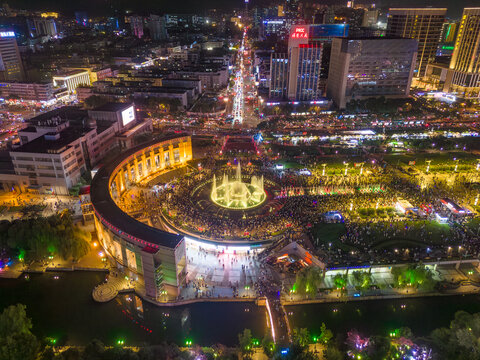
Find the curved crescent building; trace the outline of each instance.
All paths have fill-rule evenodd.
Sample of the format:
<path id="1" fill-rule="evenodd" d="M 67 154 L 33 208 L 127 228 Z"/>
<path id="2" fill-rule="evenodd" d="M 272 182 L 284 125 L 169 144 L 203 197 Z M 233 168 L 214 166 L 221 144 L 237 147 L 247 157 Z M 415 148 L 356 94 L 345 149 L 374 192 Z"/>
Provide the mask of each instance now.
<path id="1" fill-rule="evenodd" d="M 170 233 L 147 225 L 129 216 L 118 207 L 115 200 L 133 184 L 151 179 L 163 173 L 186 165 L 186 162 L 192 159 L 192 146 L 190 136 L 167 138 L 161 141 L 155 141 L 129 150 L 110 163 L 103 165 L 94 177 L 91 188 L 91 199 L 95 215 L 95 225 L 99 239 L 105 250 L 121 264 L 136 273 L 143 277 L 147 296 L 155 298 L 160 294 L 168 293 L 169 297 L 175 298 L 179 293 L 179 288 L 185 283 L 186 273 L 186 259 L 185 240 L 183 236 Z"/>

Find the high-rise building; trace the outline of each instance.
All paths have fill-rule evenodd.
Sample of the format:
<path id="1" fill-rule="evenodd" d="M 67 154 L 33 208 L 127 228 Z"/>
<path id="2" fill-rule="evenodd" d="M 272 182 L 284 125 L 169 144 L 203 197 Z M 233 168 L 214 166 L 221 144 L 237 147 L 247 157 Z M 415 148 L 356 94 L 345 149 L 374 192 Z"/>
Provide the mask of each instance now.
<path id="1" fill-rule="evenodd" d="M 320 75 L 322 59 L 322 50 L 323 46 L 321 42 L 314 41 L 310 41 L 311 35 L 314 26 L 304 25 L 291 26 L 288 47 L 289 73 L 288 82 L 288 88 L 287 95 L 290 100 L 304 101 L 309 100 L 314 100 L 319 98 L 323 95 L 319 87 Z"/>
<path id="2" fill-rule="evenodd" d="M 329 72 L 327 90 L 327 94 L 340 109 L 345 108 L 349 100 L 383 96 L 387 98 L 401 98 L 409 95 L 418 44 L 415 39 L 367 38 L 334 38 L 332 45 L 331 58 L 336 60 L 331 62 Z"/>
<path id="3" fill-rule="evenodd" d="M 450 57 L 453 53 L 455 42 L 458 32 L 460 21 L 450 21 L 443 24 L 442 29 L 441 38 L 439 46 L 437 50 L 437 56 L 446 56 Z"/>
<path id="4" fill-rule="evenodd" d="M 386 37 L 398 37 L 414 39 L 418 40 L 418 47 L 414 77 L 424 77 L 427 63 L 434 62 L 441 35 L 442 28 L 447 10 L 446 8 L 394 8 L 389 10 Z"/>
<path id="5" fill-rule="evenodd" d="M 86 11 L 76 11 L 75 14 L 75 19 L 76 23 L 82 26 L 87 27 L 88 25 L 88 16 Z"/>
<path id="6" fill-rule="evenodd" d="M 366 10 L 363 16 L 362 27 L 367 27 L 371 28 L 372 27 L 376 27 L 378 20 L 379 14 L 379 10 L 374 8 Z"/>
<path id="7" fill-rule="evenodd" d="M 294 25 L 290 27 L 288 46 L 288 54 L 273 54 L 271 61 L 270 97 L 277 99 L 283 98 L 293 100 L 302 101 L 315 100 L 323 97 L 325 90 L 330 56 L 331 42 L 333 38 L 347 36 L 348 32 L 349 26 L 345 24 L 318 24 L 314 25 Z"/>
<path id="8" fill-rule="evenodd" d="M 454 43 L 458 32 L 459 26 L 459 22 L 455 21 L 453 22 L 447 22 L 443 24 L 442 31 L 441 42 L 450 43 Z"/>
<path id="9" fill-rule="evenodd" d="M 270 71 L 270 84 L 269 97 L 272 99 L 283 99 L 287 98 L 288 74 L 289 67 L 288 60 L 288 54 L 276 53 L 271 54 Z"/>
<path id="10" fill-rule="evenodd" d="M 129 19 L 131 30 L 132 35 L 138 38 L 142 38 L 144 34 L 144 30 L 143 25 L 144 25 L 143 21 L 143 17 L 139 16 L 131 16 Z"/>
<path id="11" fill-rule="evenodd" d="M 480 92 L 480 7 L 476 8 L 465 8 L 461 20 L 456 41 L 445 84 L 445 90 L 450 92 L 453 91 L 459 93 L 467 98 L 472 97 L 478 97 Z"/>
<path id="12" fill-rule="evenodd" d="M 24 80 L 24 70 L 15 35 L 14 31 L 0 31 L 0 80 L 5 81 L 9 81 L 13 80 L 22 81 Z"/>
<path id="13" fill-rule="evenodd" d="M 38 36 L 48 36 L 53 37 L 57 36 L 57 29 L 55 21 L 55 19 L 51 18 L 36 18 L 38 19 L 34 19 L 35 35 Z"/>
<path id="14" fill-rule="evenodd" d="M 154 40 L 163 40 L 167 38 L 167 33 L 166 29 L 165 18 L 162 16 L 154 15 L 150 15 L 150 16 L 147 21 L 147 26 L 149 30 L 151 39 Z"/>

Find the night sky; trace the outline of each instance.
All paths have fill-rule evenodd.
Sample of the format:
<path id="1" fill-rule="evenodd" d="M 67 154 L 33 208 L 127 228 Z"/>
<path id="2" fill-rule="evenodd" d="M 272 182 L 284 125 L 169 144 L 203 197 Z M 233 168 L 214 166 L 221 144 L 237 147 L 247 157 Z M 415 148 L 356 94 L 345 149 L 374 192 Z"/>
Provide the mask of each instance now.
<path id="1" fill-rule="evenodd" d="M 5 0 L 12 8 L 23 8 L 35 10 L 45 10 L 58 11 L 71 16 L 75 10 L 86 10 L 92 15 L 109 15 L 113 14 L 113 9 L 122 10 L 130 10 L 143 14 L 147 14 L 150 12 L 162 13 L 167 12 L 176 12 L 187 13 L 198 12 L 200 15 L 206 9 L 212 8 L 227 9 L 243 7 L 243 0 L 183 0 L 179 1 L 167 0 L 77 0 L 70 1 L 65 0 Z M 369 3 L 374 2 L 379 6 L 392 6 L 403 7 L 407 6 L 416 7 L 426 6 L 439 7 L 445 7 L 449 8 L 449 15 L 453 17 L 460 15 L 464 7 L 473 6 L 480 6 L 479 0 L 378 0 L 366 1 L 357 1 L 363 3 Z M 323 0 L 315 2 L 327 4 L 346 4 L 346 1 L 332 0 Z M 251 0 L 251 4 L 268 3 L 268 0 Z"/>

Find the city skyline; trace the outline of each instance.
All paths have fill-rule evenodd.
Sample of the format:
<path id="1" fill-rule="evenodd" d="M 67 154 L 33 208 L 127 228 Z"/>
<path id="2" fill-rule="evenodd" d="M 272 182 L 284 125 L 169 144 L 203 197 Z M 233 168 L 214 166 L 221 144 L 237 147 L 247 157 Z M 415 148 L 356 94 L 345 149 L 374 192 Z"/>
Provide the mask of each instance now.
<path id="1" fill-rule="evenodd" d="M 83 2 L 81 6 L 76 3 L 72 3 L 59 0 L 17 0 L 8 5 L 15 7 L 36 10 L 46 10 L 65 12 L 65 15 L 73 15 L 74 11 L 85 10 L 89 12 L 94 16 L 111 15 L 117 11 L 127 11 L 138 12 L 143 14 L 158 12 L 162 13 L 167 12 L 187 13 L 193 11 L 204 10 L 214 8 L 229 10 L 235 8 L 242 8 L 245 2 L 241 0 L 231 0 L 227 1 L 217 0 L 184 0 L 181 4 L 165 0 L 143 0 L 133 3 L 128 0 L 87 0 Z M 452 17 L 459 17 L 465 7 L 473 7 L 479 4 L 474 0 L 461 0 L 457 1 L 449 0 L 424 0 L 420 1 L 412 0 L 383 0 L 375 2 L 378 7 L 413 7 L 417 8 L 426 7 L 446 7 L 448 10 L 447 16 Z M 347 1 L 329 0 L 324 0 L 319 4 L 334 5 L 345 5 Z M 254 0 L 250 2 L 250 7 L 259 6 L 264 6 L 268 4 L 268 0 Z M 366 1 L 361 1 L 359 3 L 369 3 Z"/>

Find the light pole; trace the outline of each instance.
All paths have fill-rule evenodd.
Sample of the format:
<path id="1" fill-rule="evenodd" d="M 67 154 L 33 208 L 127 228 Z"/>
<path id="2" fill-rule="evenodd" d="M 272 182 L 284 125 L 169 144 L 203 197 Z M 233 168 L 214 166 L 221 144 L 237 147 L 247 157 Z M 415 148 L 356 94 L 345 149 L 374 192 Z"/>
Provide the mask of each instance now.
<path id="1" fill-rule="evenodd" d="M 432 160 L 426 160 L 427 165 L 426 172 L 428 174 L 430 168 L 430 164 Z"/>
<path id="2" fill-rule="evenodd" d="M 350 163 L 344 162 L 345 167 L 345 171 L 344 175 L 347 176 L 348 172 L 348 168 L 349 164 Z"/>
<path id="3" fill-rule="evenodd" d="M 476 170 L 479 171 L 480 169 L 480 159 L 477 159 L 477 163 Z"/>
<path id="4" fill-rule="evenodd" d="M 325 164 L 322 164 L 323 169 L 322 172 L 322 176 L 325 176 L 325 169 L 327 164 L 323 163 Z"/>
<path id="5" fill-rule="evenodd" d="M 454 172 L 457 172 L 458 168 L 459 159 L 454 158 L 453 160 L 457 163 L 456 164 L 454 170 Z"/>
<path id="6" fill-rule="evenodd" d="M 360 175 L 364 174 L 363 173 L 363 170 L 364 162 L 362 162 L 361 165 L 360 171 Z"/>

